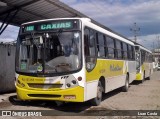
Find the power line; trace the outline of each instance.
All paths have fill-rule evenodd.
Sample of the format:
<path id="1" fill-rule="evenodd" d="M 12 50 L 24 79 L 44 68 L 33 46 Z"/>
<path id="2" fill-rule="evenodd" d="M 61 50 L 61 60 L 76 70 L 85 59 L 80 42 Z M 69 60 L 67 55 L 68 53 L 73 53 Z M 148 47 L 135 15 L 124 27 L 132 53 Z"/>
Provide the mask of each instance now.
<path id="1" fill-rule="evenodd" d="M 96 4 L 94 4 L 96 3 L 91 0 L 87 0 L 88 2 L 88 3 L 92 4 L 92 6 L 96 7 L 100 12 L 104 13 L 104 9 L 103 9 Z"/>

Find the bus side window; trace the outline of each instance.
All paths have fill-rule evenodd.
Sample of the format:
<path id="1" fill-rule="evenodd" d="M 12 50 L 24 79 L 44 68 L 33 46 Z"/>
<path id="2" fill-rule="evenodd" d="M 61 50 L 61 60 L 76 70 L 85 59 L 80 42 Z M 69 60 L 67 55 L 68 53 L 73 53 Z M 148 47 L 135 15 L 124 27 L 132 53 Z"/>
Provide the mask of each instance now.
<path id="1" fill-rule="evenodd" d="M 95 42 L 96 36 L 94 35 L 96 35 L 94 30 L 90 30 L 89 39 L 89 46 L 90 56 L 92 57 L 96 57 L 96 51 Z"/>
<path id="2" fill-rule="evenodd" d="M 113 39 L 110 37 L 105 37 L 107 38 L 107 42 L 108 54 L 108 58 L 112 58 L 111 59 L 115 58 L 114 47 L 114 39 Z"/>
<path id="3" fill-rule="evenodd" d="M 85 56 L 89 56 L 89 30 L 87 29 L 85 29 L 84 34 L 84 46 L 85 52 Z"/>
<path id="4" fill-rule="evenodd" d="M 145 60 L 145 51 L 143 50 L 141 50 L 141 61 L 142 65 Z"/>
<path id="5" fill-rule="evenodd" d="M 122 59 L 122 50 L 121 41 L 117 40 L 116 41 L 116 47 L 117 57 L 118 59 Z"/>
<path id="6" fill-rule="evenodd" d="M 127 50 L 127 44 L 123 42 L 123 57 L 124 59 L 128 59 Z"/>
<path id="7" fill-rule="evenodd" d="M 128 56 L 129 60 L 131 60 L 133 59 L 133 53 L 131 45 L 128 45 L 128 54 L 129 58 Z"/>
<path id="8" fill-rule="evenodd" d="M 105 47 L 104 38 L 103 34 L 99 33 L 98 34 L 97 45 L 98 53 L 98 57 L 105 57 Z"/>
<path id="9" fill-rule="evenodd" d="M 84 31 L 84 47 L 85 51 L 83 52 L 85 52 L 85 56 L 86 66 L 87 71 L 91 71 L 95 66 L 96 62 L 96 53 L 95 40 L 96 36 L 95 38 L 95 31 L 94 31 L 90 29 L 87 29 L 87 27 Z"/>

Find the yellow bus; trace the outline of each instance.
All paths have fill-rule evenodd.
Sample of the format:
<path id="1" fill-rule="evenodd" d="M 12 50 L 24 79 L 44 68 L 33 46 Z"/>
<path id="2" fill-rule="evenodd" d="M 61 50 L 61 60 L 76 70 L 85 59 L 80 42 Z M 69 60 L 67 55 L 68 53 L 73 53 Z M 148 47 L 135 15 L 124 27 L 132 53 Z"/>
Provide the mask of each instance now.
<path id="1" fill-rule="evenodd" d="M 141 45 L 140 45 L 136 43 L 135 45 L 136 57 L 136 70 L 137 68 L 136 80 L 141 82 L 142 84 L 146 78 L 150 79 L 150 77 L 153 72 L 153 61 L 152 52 Z"/>
<path id="2" fill-rule="evenodd" d="M 129 84 L 136 78 L 136 69 L 135 52 L 134 43 L 123 37 L 115 33 L 108 29 L 94 23 L 88 18 L 61 18 L 57 19 L 53 19 L 41 20 L 22 24 L 20 30 L 18 37 L 17 43 L 16 60 L 16 79 L 15 83 L 16 85 L 17 97 L 21 100 L 51 100 L 67 102 L 84 102 L 90 100 L 93 105 L 99 105 L 102 99 L 102 93 L 106 93 L 115 89 L 122 87 L 123 91 L 128 91 Z"/>

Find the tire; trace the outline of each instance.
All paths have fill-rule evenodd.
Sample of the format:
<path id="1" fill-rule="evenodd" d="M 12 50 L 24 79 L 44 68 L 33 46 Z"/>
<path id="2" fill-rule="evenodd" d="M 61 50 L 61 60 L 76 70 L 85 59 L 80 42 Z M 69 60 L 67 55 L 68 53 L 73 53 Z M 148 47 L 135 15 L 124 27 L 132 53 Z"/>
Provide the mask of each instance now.
<path id="1" fill-rule="evenodd" d="M 149 77 L 147 77 L 147 80 L 150 80 L 151 72 L 151 71 L 150 69 Z"/>
<path id="2" fill-rule="evenodd" d="M 102 99 L 102 94 L 103 88 L 101 82 L 99 80 L 97 88 L 97 96 L 91 100 L 91 104 L 95 106 L 97 106 L 101 103 Z"/>
<path id="3" fill-rule="evenodd" d="M 125 84 L 122 88 L 123 93 L 124 92 L 128 92 L 129 86 L 129 77 L 127 73 L 126 78 Z"/>
<path id="4" fill-rule="evenodd" d="M 144 83 L 145 79 L 145 71 L 143 74 L 143 80 L 142 78 L 141 83 Z"/>

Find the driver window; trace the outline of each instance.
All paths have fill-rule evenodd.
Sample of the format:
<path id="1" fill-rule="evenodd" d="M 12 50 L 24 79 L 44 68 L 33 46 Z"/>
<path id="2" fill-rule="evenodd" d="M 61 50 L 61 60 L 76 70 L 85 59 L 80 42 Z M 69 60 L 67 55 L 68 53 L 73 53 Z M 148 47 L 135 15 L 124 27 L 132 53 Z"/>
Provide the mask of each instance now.
<path id="1" fill-rule="evenodd" d="M 96 55 L 95 40 L 95 31 L 87 28 L 84 30 L 84 46 L 85 52 L 84 50 L 85 54 L 86 66 L 87 71 L 91 71 L 95 66 L 96 62 Z"/>

